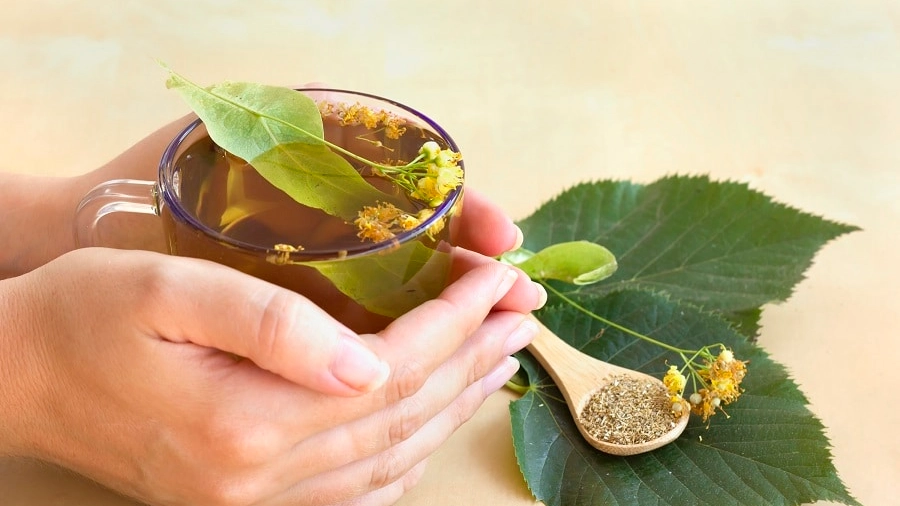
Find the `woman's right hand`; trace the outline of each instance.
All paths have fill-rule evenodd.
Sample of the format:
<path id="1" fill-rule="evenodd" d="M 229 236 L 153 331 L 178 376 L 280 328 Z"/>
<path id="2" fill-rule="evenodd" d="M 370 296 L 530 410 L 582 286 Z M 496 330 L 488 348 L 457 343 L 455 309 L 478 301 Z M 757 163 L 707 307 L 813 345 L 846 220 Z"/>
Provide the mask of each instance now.
<path id="1" fill-rule="evenodd" d="M 0 284 L 0 410 L 5 417 L 0 452 L 55 462 L 151 504 L 366 505 L 391 504 L 416 481 L 428 456 L 516 371 L 516 362 L 507 356 L 528 344 L 537 330 L 523 316 L 540 303 L 531 282 L 517 271 L 485 257 L 468 256 L 466 271 L 439 297 L 406 314 L 377 335 L 356 336 L 299 295 L 214 263 L 144 252 L 91 248 L 70 252 L 33 271 Z"/>

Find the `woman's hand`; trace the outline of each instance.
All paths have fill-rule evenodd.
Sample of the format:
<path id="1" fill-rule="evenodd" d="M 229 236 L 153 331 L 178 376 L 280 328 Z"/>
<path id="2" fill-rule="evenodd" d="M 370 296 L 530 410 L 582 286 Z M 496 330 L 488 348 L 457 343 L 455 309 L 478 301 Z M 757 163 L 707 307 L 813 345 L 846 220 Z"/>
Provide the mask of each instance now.
<path id="1" fill-rule="evenodd" d="M 142 252 L 90 248 L 69 253 L 39 269 L 1 284 L 0 371 L 0 411 L 6 414 L 0 452 L 54 461 L 139 499 L 159 504 L 389 504 L 416 480 L 425 459 L 498 388 L 515 372 L 516 363 L 507 357 L 530 342 L 535 330 L 523 316 L 541 303 L 541 293 L 516 270 L 471 253 L 468 270 L 439 297 L 403 316 L 378 335 L 355 336 L 299 295 L 210 262 Z"/>
<path id="2" fill-rule="evenodd" d="M 188 119 L 184 118 L 156 132 L 102 168 L 78 178 L 51 180 L 43 187 L 52 206 L 19 205 L 22 228 L 11 233 L 24 239 L 14 264 L 0 262 L 0 274 L 26 274 L 0 284 L 0 413 L 9 413 L 0 437 L 0 454 L 26 455 L 62 464 L 132 496 L 158 504 L 389 504 L 418 479 L 425 458 L 477 409 L 487 395 L 504 384 L 517 367 L 508 356 L 528 344 L 536 331 L 523 315 L 543 304 L 546 294 L 519 271 L 488 258 L 521 245 L 521 231 L 495 206 L 468 188 L 455 255 L 453 284 L 438 298 L 405 315 L 377 335 L 356 336 L 303 297 L 214 263 L 143 252 L 91 248 L 74 252 L 69 226 L 75 203 L 95 184 L 117 177 L 153 179 L 160 152 Z M 149 248 L 148 237 L 162 237 L 158 222 L 151 220 L 123 226 L 120 241 L 136 248 Z M 28 176 L 15 176 L 16 182 L 28 187 Z"/>

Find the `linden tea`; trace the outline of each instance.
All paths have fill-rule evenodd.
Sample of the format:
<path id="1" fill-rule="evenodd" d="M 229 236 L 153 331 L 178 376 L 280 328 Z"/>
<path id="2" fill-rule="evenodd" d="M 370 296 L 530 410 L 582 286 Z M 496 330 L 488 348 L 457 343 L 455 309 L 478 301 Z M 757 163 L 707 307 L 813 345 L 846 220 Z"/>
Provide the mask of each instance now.
<path id="1" fill-rule="evenodd" d="M 252 166 L 212 141 L 206 124 L 198 118 L 172 142 L 161 160 L 158 182 L 111 181 L 97 187 L 82 202 L 78 215 L 80 242 L 97 244 L 99 218 L 113 211 L 126 211 L 160 215 L 170 254 L 212 260 L 302 294 L 356 332 L 377 332 L 398 316 L 440 293 L 446 284 L 450 265 L 449 246 L 453 244 L 453 220 L 461 204 L 463 171 L 454 142 L 437 124 L 405 106 L 364 94 L 334 90 L 300 90 L 312 97 L 325 94 L 330 100 L 317 102 L 325 144 L 300 147 L 318 156 L 326 150 L 326 162 L 333 164 L 335 156 L 344 167 L 343 178 L 330 179 L 330 168 L 312 157 L 304 177 L 294 178 L 294 164 L 276 165 L 295 187 L 293 197 L 265 178 L 257 157 Z M 297 201 L 297 186 L 303 195 L 340 195 L 346 211 L 340 216 Z M 446 185 L 436 171 L 450 153 L 455 176 L 452 187 Z M 391 179 L 389 169 L 408 166 L 418 171 L 414 178 Z M 434 194 L 435 185 L 443 185 L 441 191 Z M 386 221 L 393 228 L 378 228 Z"/>
<path id="2" fill-rule="evenodd" d="M 249 164 L 224 152 L 206 136 L 190 144 L 175 162 L 183 210 L 194 220 L 220 238 L 198 233 L 195 229 L 176 219 L 170 209 L 163 207 L 162 214 L 171 252 L 178 255 L 210 259 L 303 294 L 358 332 L 381 330 L 397 314 L 379 314 L 334 287 L 332 280 L 306 263 L 315 261 L 352 262 L 351 258 L 335 260 L 334 256 L 366 255 L 389 256 L 399 245 L 390 245 L 383 251 L 366 252 L 379 245 L 364 242 L 354 224 L 297 202 L 268 182 Z M 446 143 L 437 135 L 420 128 L 411 128 L 398 139 L 389 139 L 382 135 L 374 135 L 359 126 L 343 126 L 331 121 L 326 127 L 326 138 L 355 153 L 366 153 L 367 159 L 380 149 L 385 157 L 411 161 L 426 140 L 433 140 L 446 148 Z M 441 266 L 429 266 L 428 273 L 442 287 L 446 279 L 448 260 L 434 258 L 434 253 L 442 243 L 450 241 L 450 226 L 445 226 L 433 233 L 421 233 L 415 239 L 433 257 L 424 261 L 439 262 Z M 404 295 L 408 299 L 413 291 L 422 291 L 422 283 L 408 283 L 426 263 L 405 265 L 396 276 L 386 278 L 374 276 L 378 261 L 360 271 L 362 275 L 374 274 L 368 279 L 358 280 L 363 283 L 399 284 L 406 287 Z M 426 206 L 409 198 L 393 183 L 372 173 L 369 167 L 358 167 L 366 180 L 385 192 L 402 197 L 401 211 L 415 215 Z M 397 286 L 371 286 L 376 292 L 396 292 Z M 418 293 L 420 299 L 432 298 L 437 293 Z M 413 263 L 422 257 L 421 253 L 409 259 Z M 266 250 L 264 259 L 260 257 L 260 250 Z M 302 257 L 302 261 L 295 261 L 292 257 Z"/>

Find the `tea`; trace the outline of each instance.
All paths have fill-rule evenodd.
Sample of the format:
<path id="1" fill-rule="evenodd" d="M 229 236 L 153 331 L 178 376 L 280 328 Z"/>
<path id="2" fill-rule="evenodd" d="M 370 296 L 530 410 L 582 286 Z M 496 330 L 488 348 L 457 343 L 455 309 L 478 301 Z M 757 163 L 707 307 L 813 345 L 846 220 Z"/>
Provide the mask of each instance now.
<path id="1" fill-rule="evenodd" d="M 182 210 L 162 205 L 161 214 L 172 254 L 213 260 L 303 294 L 357 332 L 373 332 L 381 329 L 400 313 L 436 295 L 434 287 L 445 282 L 449 265 L 448 254 L 437 251 L 450 238 L 450 226 L 432 234 L 419 233 L 417 250 L 407 248 L 397 275 L 385 275 L 379 269 L 387 262 L 398 262 L 385 257 L 398 254 L 399 245 L 374 245 L 359 239 L 354 224 L 298 203 L 264 179 L 247 162 L 226 153 L 206 135 L 185 147 L 175 161 L 173 179 Z M 433 132 L 410 125 L 400 139 L 389 139 L 381 132 L 368 130 L 360 126 L 344 126 L 326 118 L 326 139 L 371 160 L 412 160 L 425 141 L 433 140 L 446 148 L 446 142 Z M 349 284 L 351 290 L 335 286 L 334 280 L 323 274 L 331 271 L 313 267 L 309 262 L 324 261 L 324 267 L 331 268 L 329 263 L 340 262 L 351 265 L 356 254 L 384 257 L 374 262 L 355 265 L 355 275 L 365 278 Z M 381 190 L 398 196 L 403 194 L 393 183 L 350 160 L 369 182 Z M 415 214 L 425 206 L 406 197 L 403 211 Z M 355 300 L 359 291 L 378 294 L 379 301 Z M 360 289 L 353 287 L 357 285 L 376 284 Z M 385 303 L 393 293 L 397 299 Z M 431 281 L 424 282 L 419 278 L 428 276 Z M 268 260 L 260 261 L 261 253 Z"/>

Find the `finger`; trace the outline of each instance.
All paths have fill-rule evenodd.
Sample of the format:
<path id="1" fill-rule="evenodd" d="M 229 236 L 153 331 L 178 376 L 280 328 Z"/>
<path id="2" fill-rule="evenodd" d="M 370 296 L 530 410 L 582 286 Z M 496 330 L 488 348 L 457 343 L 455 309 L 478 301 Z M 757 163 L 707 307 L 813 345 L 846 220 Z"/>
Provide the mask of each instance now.
<path id="1" fill-rule="evenodd" d="M 546 289 L 538 283 L 532 282 L 526 273 L 515 267 L 511 267 L 518 273 L 516 282 L 503 298 L 494 306 L 494 310 L 502 310 L 523 312 L 528 312 L 538 309 L 544 305 L 547 299 Z M 471 270 L 483 265 L 497 261 L 477 253 L 456 247 L 453 251 L 453 259 L 451 267 L 450 279 L 456 279 Z"/>
<path id="2" fill-rule="evenodd" d="M 299 483 L 288 491 L 283 498 L 296 500 L 302 497 L 308 497 L 312 494 L 325 503 L 345 501 L 390 486 L 434 452 L 466 421 L 471 418 L 486 398 L 483 384 L 488 379 L 483 379 L 471 385 L 450 405 L 427 423 L 410 438 L 383 452 L 333 471 L 321 474 Z M 507 357 L 486 377 L 495 382 L 511 378 L 519 368 L 518 362 L 513 357 Z"/>
<path id="3" fill-rule="evenodd" d="M 427 464 L 427 459 L 419 463 L 407 472 L 404 476 L 387 486 L 341 503 L 339 506 L 384 506 L 393 505 L 419 482 L 424 474 Z"/>
<path id="4" fill-rule="evenodd" d="M 383 384 L 388 375 L 388 366 L 375 355 L 359 337 L 305 298 L 296 293 L 214 263 L 200 260 L 155 255 L 144 259 L 136 274 L 152 293 L 146 295 L 149 300 L 168 301 L 161 305 L 153 305 L 158 313 L 144 315 L 144 323 L 161 337 L 174 342 L 188 342 L 225 351 L 249 359 L 259 367 L 274 373 L 292 382 L 320 392 L 337 395 L 353 395 L 373 390 Z M 120 261 L 133 255 L 116 256 Z"/>
<path id="5" fill-rule="evenodd" d="M 298 409 L 314 410 L 324 414 L 317 421 L 321 430 L 367 416 L 414 394 L 437 369 L 449 359 L 480 326 L 496 301 L 502 299 L 517 281 L 517 271 L 495 261 L 477 267 L 464 274 L 434 299 L 426 302 L 398 318 L 377 335 L 363 335 L 377 355 L 389 365 L 391 373 L 384 385 L 373 395 L 362 396 L 350 403 L 344 399 L 303 396 L 305 400 L 294 403 Z"/>
<path id="6" fill-rule="evenodd" d="M 520 313 L 503 312 L 491 314 L 479 329 L 446 364 L 442 365 L 416 394 L 369 416 L 329 429 L 299 444 L 276 466 L 287 471 L 274 488 L 291 484 L 318 473 L 343 466 L 357 460 L 377 454 L 408 439 L 426 423 L 456 400 L 458 396 L 474 382 L 482 380 L 503 358 L 524 348 L 537 334 L 537 326 Z M 507 378 L 499 378 L 500 383 L 490 380 L 483 384 L 485 397 L 504 384 Z"/>
<path id="7" fill-rule="evenodd" d="M 475 251 L 487 256 L 493 257 L 517 248 L 522 244 L 522 232 L 502 210 L 499 206 L 491 202 L 475 190 L 466 187 L 462 209 L 458 225 L 455 225 L 456 243 L 461 247 Z"/>
<path id="8" fill-rule="evenodd" d="M 469 336 L 478 329 L 495 304 L 503 298 L 515 284 L 519 276 L 519 272 L 496 261 L 481 265 L 469 271 L 449 286 L 435 299 L 427 301 L 396 320 L 380 333 L 381 340 L 373 344 L 378 354 L 391 364 L 391 376 L 384 388 L 384 400 L 389 404 L 414 394 L 434 370 L 449 359 Z"/>

